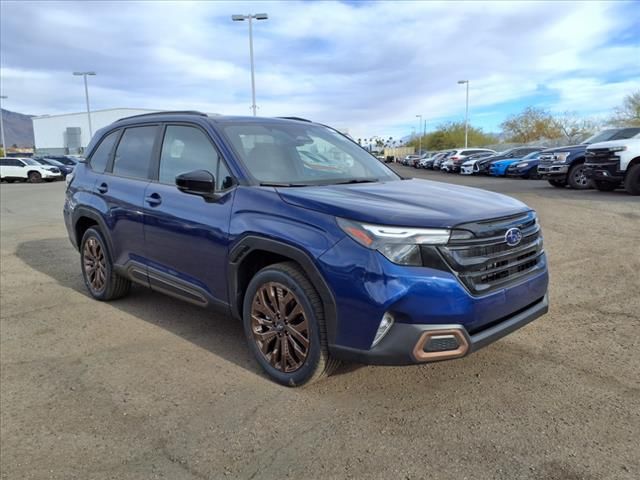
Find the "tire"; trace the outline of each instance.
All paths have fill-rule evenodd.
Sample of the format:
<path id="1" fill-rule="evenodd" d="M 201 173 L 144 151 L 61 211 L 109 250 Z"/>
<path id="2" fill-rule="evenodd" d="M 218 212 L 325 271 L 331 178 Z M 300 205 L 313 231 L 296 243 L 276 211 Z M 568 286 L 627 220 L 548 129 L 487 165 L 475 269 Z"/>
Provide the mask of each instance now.
<path id="1" fill-rule="evenodd" d="M 81 267 L 85 285 L 90 294 L 94 299 L 102 301 L 108 301 L 117 299 L 122 297 L 129 293 L 131 285 L 130 280 L 116 273 L 113 268 L 112 258 L 102 234 L 98 228 L 93 227 L 86 230 L 82 238 L 80 251 L 81 257 Z M 96 281 L 101 278 L 102 282 Z M 102 283 L 100 287 L 97 283 Z"/>
<path id="2" fill-rule="evenodd" d="M 548 180 L 548 183 L 553 186 L 557 188 L 564 188 L 567 184 L 567 182 L 563 180 Z"/>
<path id="3" fill-rule="evenodd" d="M 592 182 L 586 177 L 585 172 L 585 167 L 583 163 L 582 164 L 578 164 L 571 167 L 568 173 L 567 180 L 569 185 L 572 189 L 581 190 L 592 188 Z"/>
<path id="4" fill-rule="evenodd" d="M 243 305 L 243 322 L 245 334 L 250 349 L 263 370 L 276 382 L 291 387 L 310 384 L 330 374 L 340 362 L 331 358 L 328 351 L 325 319 L 321 300 L 319 295 L 309 280 L 294 262 L 286 262 L 268 266 L 258 272 L 251 280 L 246 290 Z M 283 344 L 287 350 L 289 357 L 283 357 L 281 353 Z M 288 297 L 288 301 L 280 306 L 279 302 Z M 295 309 L 298 313 L 292 316 Z"/>
<path id="5" fill-rule="evenodd" d="M 537 168 L 531 168 L 527 173 L 524 178 L 532 180 L 538 180 L 540 177 L 538 173 L 537 172 Z"/>
<path id="6" fill-rule="evenodd" d="M 594 180 L 593 183 L 595 188 L 600 191 L 607 192 L 615 190 L 618 186 L 618 184 L 611 182 L 602 181 L 598 181 Z"/>
<path id="7" fill-rule="evenodd" d="M 28 173 L 28 177 L 27 181 L 30 183 L 41 183 L 42 181 L 42 176 L 39 172 L 33 171 Z"/>
<path id="8" fill-rule="evenodd" d="M 634 195 L 640 195 L 640 163 L 635 165 L 631 166 L 626 174 L 625 181 L 625 189 L 629 194 Z"/>

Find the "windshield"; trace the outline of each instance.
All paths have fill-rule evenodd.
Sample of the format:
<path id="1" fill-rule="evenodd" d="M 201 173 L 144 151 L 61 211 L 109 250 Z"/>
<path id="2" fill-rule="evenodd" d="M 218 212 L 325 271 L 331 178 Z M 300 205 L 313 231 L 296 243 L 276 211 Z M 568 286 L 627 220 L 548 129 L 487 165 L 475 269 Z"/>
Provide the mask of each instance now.
<path id="1" fill-rule="evenodd" d="M 632 138 L 636 135 L 640 134 L 640 127 L 635 128 L 609 129 L 600 132 L 584 141 L 584 144 L 589 144 L 607 141 Z"/>
<path id="2" fill-rule="evenodd" d="M 305 125 L 290 123 L 234 123 L 223 126 L 223 131 L 238 155 L 253 177 L 260 183 L 293 186 L 399 180 L 401 178 L 359 146 L 334 130 L 322 126 L 311 124 Z"/>
<path id="3" fill-rule="evenodd" d="M 523 160 L 526 159 L 531 159 L 536 158 L 540 155 L 540 151 L 535 151 L 533 152 L 532 152 L 522 158 Z"/>
<path id="4" fill-rule="evenodd" d="M 21 158 L 22 161 L 28 165 L 36 166 L 40 166 L 44 164 L 45 163 L 41 163 L 33 159 L 29 158 Z"/>

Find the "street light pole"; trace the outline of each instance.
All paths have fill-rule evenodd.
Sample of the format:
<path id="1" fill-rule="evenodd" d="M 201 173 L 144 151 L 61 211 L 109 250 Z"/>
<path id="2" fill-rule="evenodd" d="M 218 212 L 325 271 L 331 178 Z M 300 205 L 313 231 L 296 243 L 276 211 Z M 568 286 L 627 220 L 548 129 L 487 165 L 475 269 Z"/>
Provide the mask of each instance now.
<path id="1" fill-rule="evenodd" d="M 249 28 L 249 43 L 250 55 L 251 77 L 252 99 L 252 104 L 251 108 L 253 112 L 253 116 L 256 116 L 257 105 L 256 105 L 255 82 L 254 56 L 253 49 L 252 20 L 264 20 L 268 19 L 268 15 L 264 13 L 253 15 L 252 14 L 242 15 L 232 15 L 232 21 L 241 21 L 248 20 Z"/>
<path id="2" fill-rule="evenodd" d="M 466 84 L 466 99 L 465 122 L 465 148 L 469 147 L 468 146 L 468 123 L 469 101 L 469 80 L 460 80 L 459 79 L 458 84 Z"/>
<path id="3" fill-rule="evenodd" d="M 1 101 L 0 102 L 0 133 L 2 144 L 4 157 L 5 156 L 7 155 L 7 148 L 5 138 L 3 122 L 2 103 Z M 1 100 L 7 99 L 9 97 L 2 95 L 0 95 L 0 101 Z"/>
<path id="4" fill-rule="evenodd" d="M 419 144 L 418 155 L 421 155 L 422 151 L 421 153 L 422 129 L 422 115 L 420 114 L 415 116 L 419 119 L 418 133 L 419 137 Z"/>
<path id="5" fill-rule="evenodd" d="M 87 76 L 94 76 L 97 74 L 91 70 L 86 72 L 73 72 L 73 76 L 83 76 L 84 80 L 85 94 L 86 106 L 88 119 L 89 131 L 89 142 L 93 135 L 92 131 L 92 127 L 90 106 L 88 88 Z"/>

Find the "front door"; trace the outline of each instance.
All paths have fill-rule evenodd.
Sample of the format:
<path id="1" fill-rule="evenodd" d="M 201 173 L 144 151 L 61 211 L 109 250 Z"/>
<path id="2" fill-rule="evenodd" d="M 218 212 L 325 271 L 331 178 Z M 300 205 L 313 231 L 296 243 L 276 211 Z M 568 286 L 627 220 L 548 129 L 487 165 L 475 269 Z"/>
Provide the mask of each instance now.
<path id="1" fill-rule="evenodd" d="M 144 201 L 145 224 L 144 229 L 149 281 L 152 288 L 201 305 L 227 303 L 226 262 L 229 241 L 228 229 L 233 198 L 235 191 L 231 186 L 229 173 L 215 146 L 207 133 L 196 126 L 186 125 L 166 125 L 156 176 L 158 180 L 147 185 Z M 194 170 L 207 170 L 215 176 L 219 197 L 214 200 L 180 192 L 175 185 L 175 176 Z"/>

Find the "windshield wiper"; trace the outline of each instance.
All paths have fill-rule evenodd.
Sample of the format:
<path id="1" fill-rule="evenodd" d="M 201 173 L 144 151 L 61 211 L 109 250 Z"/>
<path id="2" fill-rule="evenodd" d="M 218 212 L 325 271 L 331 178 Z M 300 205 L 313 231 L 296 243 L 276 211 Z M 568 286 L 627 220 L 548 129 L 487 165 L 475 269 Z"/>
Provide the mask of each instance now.
<path id="1" fill-rule="evenodd" d="M 302 187 L 309 186 L 309 184 L 303 183 L 284 183 L 262 182 L 261 181 L 260 186 L 273 187 Z"/>
<path id="2" fill-rule="evenodd" d="M 368 183 L 374 183 L 379 182 L 379 179 L 375 178 L 354 178 L 346 180 L 337 182 L 333 183 L 335 184 L 349 184 Z"/>

